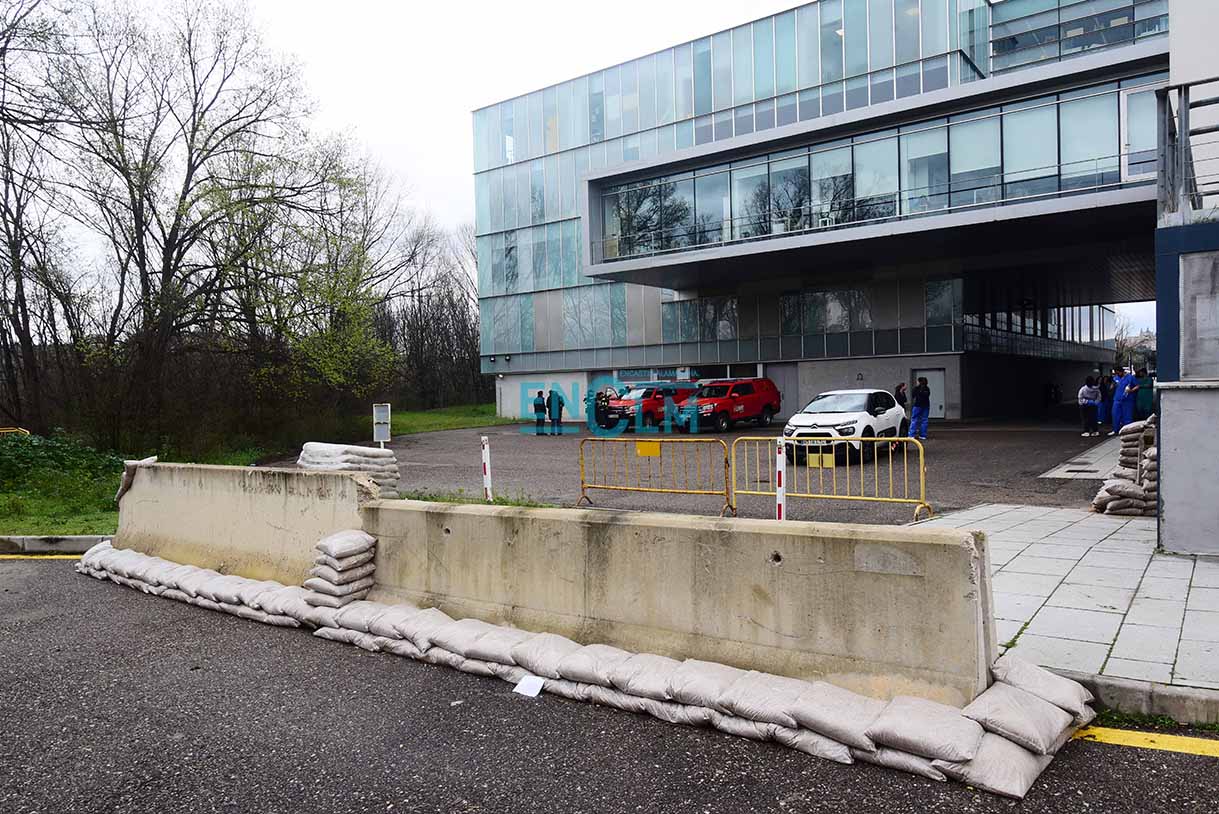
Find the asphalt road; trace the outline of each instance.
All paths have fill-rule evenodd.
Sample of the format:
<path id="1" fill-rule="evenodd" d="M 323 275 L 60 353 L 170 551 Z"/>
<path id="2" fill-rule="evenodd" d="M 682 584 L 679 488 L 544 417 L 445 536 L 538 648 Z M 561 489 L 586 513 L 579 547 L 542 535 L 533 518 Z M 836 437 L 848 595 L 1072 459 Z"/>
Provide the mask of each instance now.
<path id="1" fill-rule="evenodd" d="M 1071 425 L 1030 426 L 991 424 L 933 424 L 930 440 L 926 443 L 927 495 L 938 513 L 985 503 L 1016 503 L 1085 508 L 1097 491 L 1099 481 L 1042 479 L 1037 476 L 1104 439 L 1082 438 Z M 579 441 L 589 436 L 586 431 L 558 437 L 535 437 L 531 427 L 502 426 L 479 429 L 443 431 L 395 437 L 389 446 L 397 452 L 403 490 L 434 493 L 464 491 L 468 494 L 481 495 L 480 435 L 490 439 L 495 494 L 561 505 L 574 505 L 580 496 Z M 857 502 L 789 499 L 790 518 L 843 522 L 908 523 L 912 517 L 912 506 Z M 590 493 L 596 507 L 718 514 L 723 504 L 714 497 L 598 491 Z M 741 517 L 772 517 L 774 498 L 744 496 L 738 503 Z M 731 448 L 732 439 L 744 435 L 777 435 L 778 427 L 763 432 L 750 428 L 723 435 L 705 434 L 699 437 L 724 439 Z M 838 478 L 845 478 L 845 467 L 839 467 Z M 882 483 L 888 470 L 881 470 Z"/>
<path id="2" fill-rule="evenodd" d="M 840 766 L 785 749 L 546 695 L 531 699 L 512 694 L 506 683 L 320 640 L 303 631 L 273 628 L 161 599 L 75 575 L 63 561 L 0 561 L 0 811 L 8 814 L 90 812 L 258 812 L 262 814 L 343 814 L 347 812 L 598 812 L 920 812 L 1010 812 L 1014 802 L 951 783 L 940 784 L 866 765 Z M 1216 759 L 1076 741 L 1066 746 L 1017 810 L 1024 812 L 1185 813 L 1215 811 L 1219 801 Z"/>

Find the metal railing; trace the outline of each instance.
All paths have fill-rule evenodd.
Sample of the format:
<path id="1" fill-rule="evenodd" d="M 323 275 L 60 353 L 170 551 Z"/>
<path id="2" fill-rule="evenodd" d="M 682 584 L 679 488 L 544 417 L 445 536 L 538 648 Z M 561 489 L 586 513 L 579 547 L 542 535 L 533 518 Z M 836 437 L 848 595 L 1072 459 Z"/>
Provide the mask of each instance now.
<path id="1" fill-rule="evenodd" d="M 1157 91 L 1158 141 L 1157 162 L 1159 223 L 1163 226 L 1183 225 L 1195 222 L 1219 220 L 1219 76 L 1172 86 Z"/>
<path id="2" fill-rule="evenodd" d="M 928 518 L 935 513 L 927 498 L 924 448 L 918 440 L 910 437 L 864 437 L 849 439 L 782 439 L 787 452 L 786 497 L 816 500 L 842 500 L 914 505 L 914 521 L 925 511 Z M 753 436 L 734 439 L 731 453 L 731 477 L 734 514 L 741 495 L 776 496 L 773 457 L 777 437 Z"/>
<path id="3" fill-rule="evenodd" d="M 13 434 L 29 435 L 31 434 L 28 430 L 18 427 L 0 427 L 0 435 Z"/>
<path id="4" fill-rule="evenodd" d="M 648 440 L 616 438 L 585 438 L 580 441 L 580 483 L 581 495 L 577 505 L 585 501 L 592 505 L 588 492 L 594 489 L 615 491 L 720 496 L 723 500 L 720 516 L 735 513 L 732 500 L 728 447 L 723 440 L 700 438 L 659 438 Z"/>

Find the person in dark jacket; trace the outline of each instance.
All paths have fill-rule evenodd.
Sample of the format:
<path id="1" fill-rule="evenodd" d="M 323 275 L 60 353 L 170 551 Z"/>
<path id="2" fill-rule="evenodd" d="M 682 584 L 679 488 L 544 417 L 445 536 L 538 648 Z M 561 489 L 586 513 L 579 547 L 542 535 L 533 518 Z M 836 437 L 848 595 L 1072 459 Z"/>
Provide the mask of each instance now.
<path id="1" fill-rule="evenodd" d="M 562 431 L 561 423 L 564 404 L 564 400 L 561 394 L 557 390 L 552 389 L 545 401 L 545 405 L 550 418 L 551 428 L 550 435 L 560 435 Z"/>
<path id="2" fill-rule="evenodd" d="M 926 441 L 930 404 L 930 389 L 928 385 L 928 380 L 924 377 L 919 377 L 916 386 L 912 392 L 912 412 L 910 432 L 911 437 L 917 438 L 921 441 Z"/>
<path id="3" fill-rule="evenodd" d="M 535 420 L 535 435 L 540 436 L 545 435 L 545 426 L 547 407 L 547 402 L 544 396 L 543 391 L 539 390 L 533 402 L 533 409 Z"/>
<path id="4" fill-rule="evenodd" d="M 1098 379 L 1097 385 L 1101 392 L 1101 405 L 1098 416 L 1098 424 L 1107 424 L 1112 425 L 1115 374 L 1119 372 L 1114 368 L 1110 374 L 1101 374 Z M 1111 426 L 1111 435 L 1118 429 Z"/>
<path id="5" fill-rule="evenodd" d="M 907 387 L 905 382 L 900 382 L 895 387 L 893 395 L 898 405 L 908 414 L 907 406 L 908 404 Z"/>
<path id="6" fill-rule="evenodd" d="M 1077 398 L 1082 426 L 1082 437 L 1098 436 L 1098 410 L 1101 404 L 1101 392 L 1094 377 L 1088 375 L 1084 384 L 1078 391 Z"/>

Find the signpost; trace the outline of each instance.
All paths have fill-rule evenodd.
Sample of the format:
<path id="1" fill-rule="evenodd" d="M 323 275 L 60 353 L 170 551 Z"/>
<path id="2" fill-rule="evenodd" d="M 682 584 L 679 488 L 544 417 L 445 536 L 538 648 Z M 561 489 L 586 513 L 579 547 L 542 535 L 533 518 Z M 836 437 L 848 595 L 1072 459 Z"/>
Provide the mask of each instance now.
<path id="1" fill-rule="evenodd" d="M 382 449 L 391 438 L 391 405 L 386 403 L 373 404 L 373 441 L 378 443 Z"/>

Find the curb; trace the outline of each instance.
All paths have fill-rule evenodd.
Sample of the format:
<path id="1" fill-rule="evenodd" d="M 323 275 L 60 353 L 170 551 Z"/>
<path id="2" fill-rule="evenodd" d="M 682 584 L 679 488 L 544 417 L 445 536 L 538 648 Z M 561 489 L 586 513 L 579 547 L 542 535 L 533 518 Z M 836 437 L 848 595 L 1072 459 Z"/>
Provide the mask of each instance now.
<path id="1" fill-rule="evenodd" d="M 92 546 L 104 540 L 111 539 L 113 535 L 67 535 L 65 536 L 0 536 L 0 553 L 9 554 L 83 554 Z"/>
<path id="2" fill-rule="evenodd" d="M 1081 683 L 1091 691 L 1102 706 L 1131 714 L 1167 716 L 1183 724 L 1219 724 L 1219 690 L 1170 685 L 1146 681 L 1090 674 L 1054 668 L 1053 672 Z"/>

